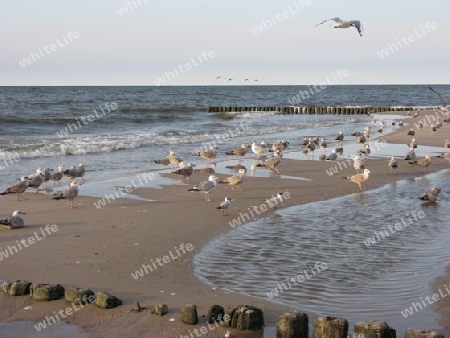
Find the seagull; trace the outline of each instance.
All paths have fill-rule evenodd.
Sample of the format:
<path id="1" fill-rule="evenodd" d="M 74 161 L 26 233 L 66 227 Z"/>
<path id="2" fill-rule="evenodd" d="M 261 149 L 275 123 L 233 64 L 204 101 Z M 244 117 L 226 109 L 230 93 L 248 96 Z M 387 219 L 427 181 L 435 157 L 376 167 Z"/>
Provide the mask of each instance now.
<path id="1" fill-rule="evenodd" d="M 168 155 L 167 157 L 170 163 L 170 164 L 175 165 L 181 163 L 182 161 L 176 154 L 174 151 L 170 150 Z"/>
<path id="2" fill-rule="evenodd" d="M 243 192 L 242 188 L 239 185 L 243 183 L 244 178 L 245 174 L 245 169 L 241 169 L 243 168 L 239 169 L 237 174 L 226 178 L 227 179 L 221 180 L 220 179 L 218 183 L 223 184 L 227 184 L 231 186 L 231 187 L 233 191 L 234 186 L 239 189 L 239 191 Z"/>
<path id="3" fill-rule="evenodd" d="M 54 181 L 54 185 L 55 185 L 57 181 L 58 183 L 59 184 L 64 174 L 63 173 L 65 168 L 64 164 L 60 164 L 58 167 L 58 168 L 57 172 L 52 173 L 50 177 L 50 180 Z"/>
<path id="4" fill-rule="evenodd" d="M 73 182 L 70 182 L 69 188 L 59 194 L 55 195 L 52 199 L 57 200 L 62 199 L 66 199 L 68 208 L 73 209 L 73 200 L 77 197 L 78 193 L 78 183 L 75 181 L 71 181 Z"/>
<path id="5" fill-rule="evenodd" d="M 447 153 L 444 153 L 440 155 L 436 156 L 436 157 L 440 158 L 444 158 L 444 159 L 449 161 L 450 164 L 450 154 L 449 152 L 445 152 Z"/>
<path id="6" fill-rule="evenodd" d="M 221 209 L 223 215 L 228 215 L 228 209 L 230 209 L 231 205 L 231 201 L 233 200 L 228 197 L 225 197 L 225 200 L 220 203 L 220 205 L 215 209 Z"/>
<path id="7" fill-rule="evenodd" d="M 83 177 L 85 173 L 85 168 L 84 163 L 80 163 L 77 168 L 76 174 L 76 178 L 80 177 L 82 179 L 82 183 L 86 182 L 85 181 L 85 179 Z"/>
<path id="8" fill-rule="evenodd" d="M 208 150 L 195 153 L 193 154 L 196 156 L 198 156 L 205 159 L 206 163 L 207 165 L 210 158 L 211 159 L 215 158 L 217 153 L 216 152 L 216 147 L 210 147 Z"/>
<path id="9" fill-rule="evenodd" d="M 327 148 L 327 143 L 325 139 L 323 138 L 322 138 L 319 143 L 319 147 L 323 149 L 326 148 Z"/>
<path id="10" fill-rule="evenodd" d="M 24 176 L 26 177 L 21 177 L 20 180 L 8 188 L 3 191 L 0 195 L 4 195 L 12 193 L 16 193 L 17 195 L 18 202 L 21 196 L 24 200 L 29 200 L 23 196 L 23 193 L 28 189 L 29 185 L 29 181 L 28 177 Z"/>
<path id="11" fill-rule="evenodd" d="M 334 18 L 328 19 L 316 25 L 317 26 L 322 24 L 328 21 L 333 20 L 337 25 L 333 27 L 336 28 L 344 28 L 355 27 L 358 31 L 358 32 L 362 37 L 363 27 L 359 20 L 354 20 L 346 21 L 342 20 L 338 17 L 336 17 Z"/>
<path id="12" fill-rule="evenodd" d="M 415 148 L 413 149 L 417 148 L 417 142 L 415 138 L 411 139 L 411 141 L 409 145 L 410 148 Z"/>
<path id="13" fill-rule="evenodd" d="M 414 147 L 410 147 L 410 149 L 406 154 L 404 159 L 407 160 L 414 161 L 416 159 L 416 155 L 414 149 Z"/>
<path id="14" fill-rule="evenodd" d="M 330 161 L 332 162 L 337 160 L 338 156 L 336 149 L 333 149 L 331 154 L 327 157 L 326 156 L 326 160 Z"/>
<path id="15" fill-rule="evenodd" d="M 218 76 L 217 78 L 216 76 L 216 80 L 220 79 L 221 77 L 222 79 L 222 76 Z"/>
<path id="16" fill-rule="evenodd" d="M 284 140 L 279 140 L 275 143 L 272 146 L 272 151 L 276 151 L 277 148 L 281 149 L 279 150 L 284 150 L 288 148 L 289 142 L 283 139 Z"/>
<path id="17" fill-rule="evenodd" d="M 436 95 L 440 102 L 442 106 L 442 107 L 446 108 L 446 104 L 442 96 L 430 86 L 428 88 Z"/>
<path id="18" fill-rule="evenodd" d="M 24 221 L 22 217 L 22 215 L 23 215 L 27 214 L 19 210 L 15 210 L 12 215 L 12 216 L 6 218 L 0 219 L 0 224 L 1 224 L 10 229 L 19 228 L 24 226 Z"/>
<path id="19" fill-rule="evenodd" d="M 180 175 L 179 178 L 178 182 L 181 182 L 182 177 L 186 178 L 185 179 L 188 184 L 189 176 L 191 176 L 194 170 L 194 169 L 192 168 L 196 166 L 188 162 L 188 164 L 184 166 L 182 161 L 180 164 L 180 168 L 177 170 L 172 172 L 172 173 Z"/>
<path id="20" fill-rule="evenodd" d="M 312 152 L 313 154 L 312 158 L 314 158 L 315 144 L 311 139 L 303 151 L 303 153 L 309 156 L 309 153 Z"/>
<path id="21" fill-rule="evenodd" d="M 281 164 L 281 157 L 282 159 L 281 151 L 282 150 L 278 149 L 274 152 L 274 156 L 266 159 L 264 160 L 263 165 L 265 165 L 269 170 L 272 169 L 279 173 L 279 171 L 277 167 Z"/>
<path id="22" fill-rule="evenodd" d="M 408 131 L 407 136 L 415 136 L 415 132 L 413 128 L 412 128 Z"/>
<path id="23" fill-rule="evenodd" d="M 169 159 L 167 158 L 163 158 L 165 159 L 154 160 L 154 162 L 161 165 L 162 166 L 166 166 L 170 164 L 171 163 Z"/>
<path id="24" fill-rule="evenodd" d="M 370 145 L 368 144 L 364 144 L 364 148 L 360 149 L 357 150 L 356 153 L 357 156 L 367 156 L 371 153 L 370 149 Z"/>
<path id="25" fill-rule="evenodd" d="M 204 181 L 197 185 L 192 188 L 188 189 L 188 191 L 192 191 L 201 192 L 205 194 L 206 201 L 211 201 L 209 193 L 213 191 L 217 186 L 217 181 L 218 183 L 219 179 L 216 175 L 210 175 L 208 179 L 208 181 Z"/>
<path id="26" fill-rule="evenodd" d="M 343 141 L 344 138 L 343 131 L 340 131 L 335 139 L 335 140 L 339 141 Z"/>
<path id="27" fill-rule="evenodd" d="M 353 182 L 356 183 L 361 191 L 363 190 L 362 186 L 363 182 L 367 181 L 369 177 L 370 172 L 371 173 L 369 169 L 364 169 L 363 173 L 349 176 L 343 178 Z"/>
<path id="28" fill-rule="evenodd" d="M 431 157 L 430 155 L 426 155 L 424 158 L 416 160 L 410 161 L 409 164 L 416 164 L 424 168 L 428 167 L 430 165 L 431 161 Z"/>
<path id="29" fill-rule="evenodd" d="M 388 165 L 391 169 L 391 173 L 393 173 L 393 169 L 397 169 L 398 167 L 398 163 L 395 157 L 396 156 L 391 156 L 391 160 L 390 158 Z"/>
<path id="30" fill-rule="evenodd" d="M 355 169 L 357 172 L 358 173 L 362 170 L 364 170 L 364 160 L 361 156 L 357 155 L 353 158 L 353 165 Z"/>
<path id="31" fill-rule="evenodd" d="M 71 181 L 75 179 L 76 179 L 77 175 L 77 167 L 74 165 L 68 169 L 63 172 L 64 176 L 67 180 Z"/>
<path id="32" fill-rule="evenodd" d="M 224 153 L 227 155 L 234 155 L 238 157 L 240 163 L 241 160 L 241 157 L 245 155 L 246 153 L 246 149 L 248 148 L 247 144 L 242 144 L 240 148 L 236 148 L 231 150 L 227 152 Z"/>
<path id="33" fill-rule="evenodd" d="M 441 189 L 436 187 L 434 187 L 429 190 L 423 193 L 421 197 L 419 197 L 419 199 L 433 203 L 437 201 L 438 196 L 441 191 Z"/>
<path id="34" fill-rule="evenodd" d="M 29 187 L 38 189 L 41 184 L 43 183 L 45 178 L 44 169 L 40 168 L 38 168 L 35 174 L 28 175 L 29 183 Z"/>
<path id="35" fill-rule="evenodd" d="M 356 142 L 359 144 L 364 144 L 366 141 L 366 139 L 364 135 L 360 135 L 362 136 L 357 136 L 356 138 Z"/>
<path id="36" fill-rule="evenodd" d="M 257 144 L 255 140 L 252 140 L 251 147 L 252 152 L 256 154 L 258 159 L 259 159 L 261 155 L 269 151 L 269 149 L 263 146 Z"/>
<path id="37" fill-rule="evenodd" d="M 279 203 L 280 205 L 283 201 L 283 193 L 279 192 L 274 196 L 273 196 L 269 199 L 266 200 L 266 202 L 270 208 L 272 208 L 274 211 L 277 210 L 278 206 Z"/>

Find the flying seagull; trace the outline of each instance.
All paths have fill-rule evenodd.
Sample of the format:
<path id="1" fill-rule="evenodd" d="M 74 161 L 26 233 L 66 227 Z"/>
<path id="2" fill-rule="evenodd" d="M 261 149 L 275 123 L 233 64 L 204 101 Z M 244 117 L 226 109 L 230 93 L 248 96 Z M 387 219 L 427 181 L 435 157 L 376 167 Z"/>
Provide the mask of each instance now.
<path id="1" fill-rule="evenodd" d="M 339 17 L 335 17 L 335 18 L 328 19 L 316 25 L 317 26 L 322 24 L 328 21 L 333 20 L 337 25 L 334 26 L 334 28 L 348 28 L 353 26 L 354 27 L 358 30 L 358 32 L 362 37 L 363 27 L 359 20 L 355 20 L 345 21 L 340 19 Z"/>
<path id="2" fill-rule="evenodd" d="M 436 95 L 439 100 L 441 104 L 445 109 L 446 105 L 446 104 L 442 96 L 437 92 L 430 86 L 428 88 Z"/>

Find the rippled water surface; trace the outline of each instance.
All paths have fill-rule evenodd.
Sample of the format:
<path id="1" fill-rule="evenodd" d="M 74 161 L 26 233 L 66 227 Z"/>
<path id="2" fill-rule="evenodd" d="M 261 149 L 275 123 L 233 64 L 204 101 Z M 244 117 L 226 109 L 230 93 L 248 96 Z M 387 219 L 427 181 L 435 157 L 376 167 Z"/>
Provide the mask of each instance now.
<path id="1" fill-rule="evenodd" d="M 367 320 L 384 320 L 401 334 L 407 327 L 436 328 L 438 315 L 429 306 L 406 318 L 400 313 L 414 302 L 420 302 L 420 298 L 434 293 L 428 285 L 436 276 L 443 275 L 450 251 L 450 218 L 449 207 L 450 171 L 446 170 L 423 178 L 395 182 L 374 190 L 333 199 L 282 209 L 278 214 L 243 225 L 209 243 L 195 258 L 196 274 L 204 281 L 229 290 L 272 300 L 311 313 L 344 317 L 349 321 L 351 330 L 356 322 Z M 418 197 L 431 186 L 440 186 L 443 192 L 435 205 L 423 205 Z M 287 283 L 289 278 L 298 276 L 302 282 L 291 283 Z M 402 229 L 394 233 L 394 225 L 400 222 Z M 380 233 L 376 238 L 375 231 L 389 234 L 384 239 Z M 328 268 L 320 270 L 318 263 L 325 263 Z M 365 245 L 368 238 L 372 238 L 373 244 Z M 272 290 L 278 287 L 278 296 Z M 446 293 L 443 285 L 441 290 Z"/>

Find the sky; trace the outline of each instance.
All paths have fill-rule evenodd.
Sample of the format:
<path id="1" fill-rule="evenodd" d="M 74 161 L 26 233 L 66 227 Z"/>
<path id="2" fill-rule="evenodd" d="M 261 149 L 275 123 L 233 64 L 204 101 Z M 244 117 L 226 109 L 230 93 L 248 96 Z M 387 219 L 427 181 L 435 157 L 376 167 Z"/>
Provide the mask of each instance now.
<path id="1" fill-rule="evenodd" d="M 6 0 L 2 0 L 0 39 L 3 51 L 0 57 L 0 85 L 51 86 L 80 85 L 313 85 L 322 83 L 335 84 L 450 84 L 450 21 L 447 17 L 450 12 L 450 0 L 419 1 L 415 0 L 225 0 Z M 338 16 L 344 20 L 360 20 L 364 29 L 362 38 L 355 28 L 335 29 L 333 20 L 317 26 L 318 22 Z"/>

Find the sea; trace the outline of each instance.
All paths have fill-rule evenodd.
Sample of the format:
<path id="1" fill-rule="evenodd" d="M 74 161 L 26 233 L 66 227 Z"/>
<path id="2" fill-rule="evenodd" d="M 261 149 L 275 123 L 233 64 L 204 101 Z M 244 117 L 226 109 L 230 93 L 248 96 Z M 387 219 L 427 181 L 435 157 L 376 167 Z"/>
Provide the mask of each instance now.
<path id="1" fill-rule="evenodd" d="M 80 186 L 80 195 L 100 197 L 122 188 L 132 180 L 138 185 L 156 187 L 177 182 L 158 175 L 172 170 L 155 163 L 173 149 L 185 163 L 195 163 L 197 170 L 207 166 L 220 174 L 234 174 L 233 165 L 239 161 L 224 152 L 253 140 L 273 142 L 283 139 L 290 142 L 285 157 L 303 160 L 312 159 L 301 152 L 300 142 L 306 137 L 326 138 L 331 146 L 325 152 L 330 152 L 338 131 L 345 134 L 343 159 L 353 157 L 354 138 L 349 134 L 372 125 L 371 141 L 375 146 L 378 136 L 396 130 L 391 122 L 404 118 L 405 126 L 416 121 L 396 115 L 307 115 L 257 111 L 248 112 L 208 113 L 209 106 L 291 106 L 290 102 L 302 92 L 309 91 L 310 95 L 299 102 L 297 106 L 344 107 L 412 107 L 416 109 L 439 108 L 439 101 L 426 85 L 336 85 L 320 90 L 312 86 L 223 85 L 219 86 L 29 87 L 0 87 L 0 190 L 7 188 L 20 177 L 36 172 L 37 168 L 56 168 L 63 163 L 67 169 L 82 162 L 86 166 L 85 183 Z M 447 170 L 418 179 L 394 182 L 374 190 L 278 210 L 276 214 L 243 224 L 209 243 L 194 257 L 195 274 L 208 285 L 294 307 L 311 314 L 345 317 L 351 324 L 365 320 L 384 320 L 400 333 L 410 326 L 422 328 L 438 328 L 437 315 L 429 305 L 405 317 L 401 312 L 435 292 L 428 285 L 436 276 L 443 275 L 450 249 L 450 216 L 448 212 L 450 184 Z M 403 229 L 367 247 L 364 241 L 410 215 L 421 211 L 424 215 Z M 441 198 L 436 205 L 422 205 L 416 196 L 434 184 L 442 188 Z M 408 148 L 403 144 L 377 148 L 379 152 L 370 156 L 404 156 Z M 193 153 L 216 145 L 218 154 L 214 164 L 207 164 Z M 281 290 L 275 296 L 273 290 L 292 276 L 304 276 L 303 282 Z M 444 147 L 418 147 L 417 155 L 444 152 Z M 445 98 L 450 98 L 450 85 L 430 85 Z M 48 194 L 65 188 L 66 181 L 61 187 L 49 185 Z M 138 194 L 124 192 L 120 197 L 140 199 Z M 265 170 L 253 170 L 250 175 L 271 175 Z M 324 263 L 329 268 L 317 272 L 317 263 Z M 386 127 L 378 133 L 380 119 L 386 120 Z M 153 173 L 154 180 L 142 180 L 144 174 Z M 246 157 L 242 164 L 251 166 L 252 160 Z M 0 214 L 9 214 L 10 210 L 0 208 Z"/>

